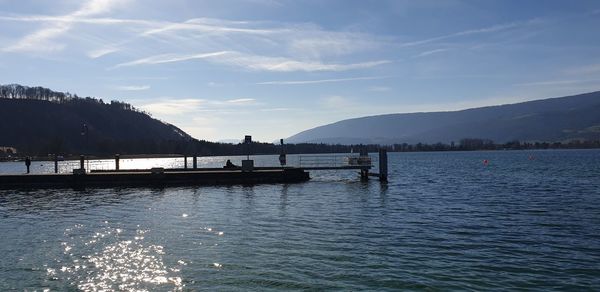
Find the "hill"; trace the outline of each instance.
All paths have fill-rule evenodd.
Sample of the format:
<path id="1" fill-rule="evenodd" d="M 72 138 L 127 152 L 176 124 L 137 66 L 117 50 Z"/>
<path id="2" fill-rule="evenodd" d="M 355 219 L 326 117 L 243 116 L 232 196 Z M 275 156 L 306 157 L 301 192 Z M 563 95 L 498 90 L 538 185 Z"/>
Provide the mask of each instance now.
<path id="1" fill-rule="evenodd" d="M 102 99 L 90 98 L 81 98 L 77 96 L 40 87 L 30 87 L 13 84 L 0 86 L 0 146 L 14 147 L 23 152 L 35 154 L 58 153 L 87 153 L 91 154 L 110 153 L 172 153 L 182 147 L 192 138 L 180 129 L 170 124 L 154 119 L 147 114 L 137 110 L 129 104 L 117 101 L 106 103 Z"/>
<path id="2" fill-rule="evenodd" d="M 446 112 L 392 114 L 349 119 L 303 131 L 287 139 L 288 143 L 321 143 L 362 144 L 431 143 L 449 143 L 466 138 L 488 139 L 499 143 L 503 143 L 516 140 L 521 141 L 564 141 L 577 139 L 590 140 L 600 140 L 600 91 L 584 94 L 512 104 Z"/>

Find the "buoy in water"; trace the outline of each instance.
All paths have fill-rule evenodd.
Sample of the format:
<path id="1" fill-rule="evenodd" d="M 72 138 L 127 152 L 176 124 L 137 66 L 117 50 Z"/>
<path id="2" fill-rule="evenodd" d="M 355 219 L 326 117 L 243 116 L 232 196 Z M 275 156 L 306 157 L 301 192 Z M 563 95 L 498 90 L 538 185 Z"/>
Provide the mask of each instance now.
<path id="1" fill-rule="evenodd" d="M 487 166 L 489 162 L 487 159 L 484 159 L 483 161 L 483 165 L 486 165 Z"/>

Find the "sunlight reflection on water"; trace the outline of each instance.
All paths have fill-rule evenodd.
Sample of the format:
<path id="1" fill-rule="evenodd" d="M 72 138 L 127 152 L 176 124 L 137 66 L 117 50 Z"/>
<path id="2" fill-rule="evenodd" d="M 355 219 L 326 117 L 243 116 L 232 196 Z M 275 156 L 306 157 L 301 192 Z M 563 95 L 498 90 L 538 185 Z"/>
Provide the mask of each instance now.
<path id="1" fill-rule="evenodd" d="M 149 230 L 136 230 L 134 235 L 122 236 L 122 229 L 107 226 L 89 236 L 81 236 L 82 230 L 85 234 L 84 226 L 80 224 L 65 230 L 68 241 L 62 243 L 67 260 L 57 259 L 56 263 L 57 268 L 47 268 L 47 275 L 55 280 L 66 280 L 79 289 L 86 291 L 104 291 L 108 290 L 131 291 L 150 291 L 158 289 L 181 290 L 184 286 L 180 275 L 181 267 L 187 264 L 182 260 L 178 260 L 177 265 L 170 267 L 164 263 L 163 258 L 165 254 L 163 246 L 147 243 L 144 236 Z"/>

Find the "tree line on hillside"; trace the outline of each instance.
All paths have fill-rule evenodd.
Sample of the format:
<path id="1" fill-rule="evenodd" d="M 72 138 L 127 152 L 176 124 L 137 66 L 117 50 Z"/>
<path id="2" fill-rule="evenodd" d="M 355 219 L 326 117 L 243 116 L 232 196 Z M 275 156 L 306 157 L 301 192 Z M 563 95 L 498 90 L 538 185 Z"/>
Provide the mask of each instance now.
<path id="1" fill-rule="evenodd" d="M 47 101 L 53 103 L 62 104 L 72 102 L 92 102 L 100 104 L 105 104 L 125 110 L 142 112 L 130 104 L 116 100 L 111 100 L 110 103 L 105 103 L 103 99 L 91 97 L 80 97 L 76 94 L 72 94 L 68 92 L 61 92 L 38 86 L 34 87 L 24 86 L 17 84 L 11 84 L 7 85 L 0 85 L 0 98 L 9 99 L 21 99 Z M 143 112 L 147 114 L 149 113 Z"/>
<path id="2" fill-rule="evenodd" d="M 488 139 L 465 138 L 458 142 L 428 144 L 424 143 L 410 144 L 404 143 L 391 145 L 386 147 L 389 151 L 402 152 L 416 152 L 439 151 L 464 151 L 487 150 L 523 150 L 546 149 L 589 149 L 600 148 L 600 140 L 580 140 L 549 142 L 512 141 L 504 143 L 496 143 Z"/>
<path id="3" fill-rule="evenodd" d="M 19 152 L 15 154 L 10 151 L 3 152 L 0 148 L 0 157 L 34 155 L 40 157 L 56 154 L 64 156 L 85 154 L 101 157 L 110 157 L 115 154 L 127 155 L 144 154 L 171 154 L 205 156 L 247 155 L 245 154 L 257 155 L 280 154 L 283 146 L 270 143 L 264 143 L 254 142 L 249 145 L 243 144 L 233 144 L 217 143 L 200 140 L 191 139 L 186 141 L 161 141 L 157 143 L 150 141 L 133 141 L 125 142 L 119 145 L 101 145 L 94 151 L 84 151 L 80 153 L 60 152 L 60 148 L 42 147 Z M 544 142 L 527 142 L 513 141 L 505 143 L 495 143 L 491 140 L 481 139 L 463 139 L 456 143 L 443 143 L 427 144 L 423 143 L 411 144 L 378 145 L 374 144 L 338 145 L 308 143 L 292 144 L 285 144 L 283 150 L 288 154 L 346 153 L 357 153 L 365 148 L 368 152 L 376 152 L 380 149 L 385 149 L 391 152 L 416 152 L 449 151 L 503 150 L 563 149 L 585 149 L 600 148 L 600 140 L 592 141 Z M 118 149 L 123 151 L 107 151 L 110 149 Z"/>

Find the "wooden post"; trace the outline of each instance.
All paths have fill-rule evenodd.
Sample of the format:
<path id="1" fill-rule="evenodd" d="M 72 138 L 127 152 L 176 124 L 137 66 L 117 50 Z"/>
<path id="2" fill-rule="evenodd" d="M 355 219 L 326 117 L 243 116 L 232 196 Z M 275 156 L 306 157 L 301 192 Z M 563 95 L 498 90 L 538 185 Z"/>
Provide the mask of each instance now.
<path id="1" fill-rule="evenodd" d="M 58 157 L 56 154 L 54 157 L 54 173 L 58 173 Z"/>
<path id="2" fill-rule="evenodd" d="M 387 182 L 388 178 L 388 167 L 387 150 L 385 149 L 380 149 L 379 152 L 379 175 L 380 181 L 385 182 Z"/>
<path id="3" fill-rule="evenodd" d="M 197 156 L 198 155 L 194 154 L 193 159 L 193 169 L 197 169 Z"/>
<path id="4" fill-rule="evenodd" d="M 116 171 L 120 170 L 120 156 L 119 154 L 115 154 L 115 170 L 118 170 Z"/>
<path id="5" fill-rule="evenodd" d="M 184 169 L 187 169 L 187 155 L 184 155 Z"/>

